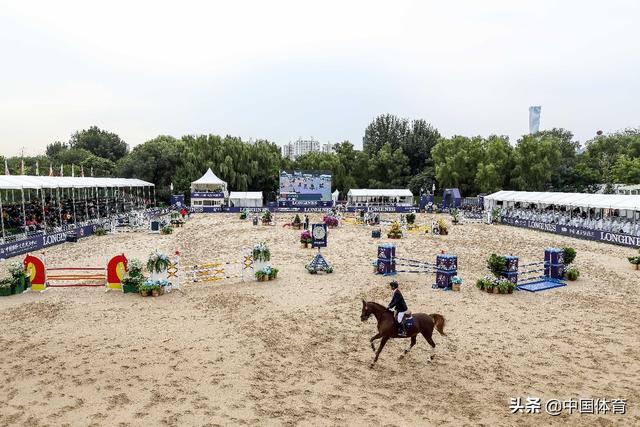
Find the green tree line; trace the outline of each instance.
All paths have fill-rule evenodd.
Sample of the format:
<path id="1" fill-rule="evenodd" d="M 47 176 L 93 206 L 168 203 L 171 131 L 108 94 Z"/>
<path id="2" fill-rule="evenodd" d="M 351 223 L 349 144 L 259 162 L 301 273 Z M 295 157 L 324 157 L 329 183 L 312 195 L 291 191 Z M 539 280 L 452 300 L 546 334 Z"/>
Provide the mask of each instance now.
<path id="1" fill-rule="evenodd" d="M 173 183 L 175 194 L 188 193 L 190 182 L 200 177 L 209 167 L 233 189 L 239 191 L 262 190 L 271 198 L 278 191 L 278 171 L 296 169 L 333 171 L 332 187 L 344 193 L 353 188 L 409 188 L 415 195 L 435 184 L 437 188 L 457 187 L 467 196 L 507 189 L 533 191 L 593 191 L 598 184 L 605 184 L 610 191 L 614 184 L 640 184 L 640 129 L 630 129 L 596 136 L 581 145 L 569 130 L 557 128 L 523 136 L 512 144 L 508 137 L 499 135 L 443 137 L 437 129 L 424 120 L 411 120 L 387 114 L 375 118 L 364 130 L 363 149 L 358 151 L 349 140 L 336 144 L 333 153 L 310 153 L 293 160 L 282 157 L 279 146 L 267 140 L 246 142 L 237 137 L 212 135 L 158 136 L 131 149 L 117 134 L 94 127 L 76 132 L 66 142 L 56 141 L 48 145 L 43 155 L 32 157 L 13 157 L 5 159 L 12 174 L 19 174 L 23 160 L 26 174 L 34 174 L 37 160 L 40 175 L 47 175 L 51 164 L 55 175 L 59 175 L 62 164 L 66 176 L 71 175 L 72 164 L 78 177 L 82 166 L 87 177 L 92 169 L 95 176 L 134 177 L 155 183 L 158 198 L 168 198 Z"/>

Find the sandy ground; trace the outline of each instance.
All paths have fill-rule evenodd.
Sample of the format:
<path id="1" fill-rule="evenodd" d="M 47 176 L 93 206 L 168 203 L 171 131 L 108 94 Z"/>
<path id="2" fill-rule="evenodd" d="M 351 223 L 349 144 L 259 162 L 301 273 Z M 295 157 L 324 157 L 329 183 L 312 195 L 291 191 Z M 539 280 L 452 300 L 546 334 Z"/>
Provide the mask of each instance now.
<path id="1" fill-rule="evenodd" d="M 200 215 L 169 237 L 139 233 L 89 238 L 47 250 L 49 265 L 103 265 L 110 256 L 123 252 L 130 258 L 144 259 L 155 248 L 169 252 L 181 249 L 183 266 L 215 259 L 237 262 L 242 248 L 266 240 L 272 251 L 272 263 L 282 271 L 276 282 L 243 282 L 237 279 L 213 283 L 186 283 L 182 291 L 155 298 L 84 288 L 55 289 L 0 299 L 0 403 L 0 425 L 268 425 L 548 425 L 640 425 L 640 322 L 638 289 L 640 276 L 625 260 L 633 250 L 504 226 L 466 225 L 453 227 L 449 236 L 414 234 L 396 243 L 398 254 L 432 261 L 440 249 L 459 255 L 459 271 L 465 282 L 461 292 L 432 291 L 433 275 L 397 275 L 411 311 L 444 314 L 448 336 L 435 335 L 436 357 L 429 363 L 430 348 L 422 338 L 405 359 L 398 359 L 408 340 L 391 340 L 374 369 L 368 368 L 373 356 L 367 340 L 376 333 L 374 319 L 360 322 L 361 298 L 386 304 L 390 298 L 388 279 L 373 274 L 370 265 L 380 241 L 372 238 L 368 227 L 347 225 L 330 232 L 328 248 L 323 251 L 336 270 L 332 275 L 312 276 L 303 269 L 315 251 L 300 249 L 297 231 L 280 227 L 255 226 L 232 215 Z M 484 261 L 490 253 L 517 254 L 524 261 L 541 261 L 544 246 L 575 246 L 581 278 L 566 287 L 534 294 L 492 295 L 476 290 L 472 283 L 487 272 Z M 509 398 L 531 396 L 549 399 L 592 398 L 627 398 L 627 415 L 510 415 Z M 419 215 L 418 223 L 430 223 L 431 216 Z"/>

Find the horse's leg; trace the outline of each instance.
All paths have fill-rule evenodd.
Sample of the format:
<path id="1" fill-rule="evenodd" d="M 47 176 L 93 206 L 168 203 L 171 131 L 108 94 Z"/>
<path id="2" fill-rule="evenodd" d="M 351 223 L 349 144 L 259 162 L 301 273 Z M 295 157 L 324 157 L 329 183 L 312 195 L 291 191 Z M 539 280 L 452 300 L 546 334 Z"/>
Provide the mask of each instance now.
<path id="1" fill-rule="evenodd" d="M 432 329 L 430 334 L 426 331 L 422 331 L 422 334 L 426 340 L 432 348 L 433 354 L 431 355 L 429 360 L 433 360 L 435 356 L 435 349 L 436 345 L 432 338 L 432 334 L 433 330 Z"/>
<path id="2" fill-rule="evenodd" d="M 403 358 L 411 349 L 416 343 L 416 337 L 415 335 L 411 337 L 411 341 L 409 347 L 405 350 L 403 354 L 401 354 L 400 358 Z"/>
<path id="3" fill-rule="evenodd" d="M 383 334 L 379 333 L 375 335 L 370 339 L 371 347 L 374 353 L 375 353 L 376 350 L 373 341 L 374 341 L 381 338 Z"/>
<path id="4" fill-rule="evenodd" d="M 377 351 L 374 359 L 370 366 L 371 369 L 372 367 L 373 369 L 374 365 L 378 359 L 379 355 L 389 338 L 385 336 L 386 337 L 383 337 Z"/>

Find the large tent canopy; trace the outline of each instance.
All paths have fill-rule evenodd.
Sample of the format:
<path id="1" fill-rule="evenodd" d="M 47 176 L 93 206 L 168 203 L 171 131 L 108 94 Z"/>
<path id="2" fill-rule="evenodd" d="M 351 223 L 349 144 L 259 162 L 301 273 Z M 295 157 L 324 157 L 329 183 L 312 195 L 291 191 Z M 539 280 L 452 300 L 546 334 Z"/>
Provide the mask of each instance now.
<path id="1" fill-rule="evenodd" d="M 221 190 L 226 193 L 227 189 L 227 183 L 216 176 L 214 172 L 209 168 L 202 177 L 196 180 L 191 183 L 191 188 L 192 192 L 205 191 L 212 191 Z"/>
<path id="2" fill-rule="evenodd" d="M 236 207 L 262 207 L 263 201 L 262 192 L 235 192 L 231 191 L 229 197 L 229 203 L 234 205 Z"/>
<path id="3" fill-rule="evenodd" d="M 541 205 L 551 205 L 590 208 L 612 209 L 625 210 L 640 210 L 640 195 L 599 194 L 581 193 L 543 192 L 505 191 L 500 191 L 484 197 L 484 201 L 497 202 L 522 203 L 529 203 Z"/>
<path id="4" fill-rule="evenodd" d="M 145 187 L 153 187 L 155 184 L 137 179 L 115 178 L 74 177 L 44 176 L 16 175 L 2 175 L 0 178 L 0 190 L 40 189 L 73 188 L 122 188 Z"/>

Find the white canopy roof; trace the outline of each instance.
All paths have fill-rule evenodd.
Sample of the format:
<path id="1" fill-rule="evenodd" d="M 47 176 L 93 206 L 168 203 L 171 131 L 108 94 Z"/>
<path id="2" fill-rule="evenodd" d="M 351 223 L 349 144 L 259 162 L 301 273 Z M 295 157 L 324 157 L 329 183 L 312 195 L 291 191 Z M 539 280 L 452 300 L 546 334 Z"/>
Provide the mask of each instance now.
<path id="1" fill-rule="evenodd" d="M 262 202 L 262 192 L 235 192 L 233 191 L 229 193 L 229 199 L 244 200 L 250 199 L 253 200 L 261 200 Z"/>
<path id="2" fill-rule="evenodd" d="M 215 184 L 226 185 L 226 182 L 217 177 L 209 167 L 208 169 L 202 177 L 197 180 L 192 182 L 192 186 L 194 184 L 204 184 L 202 185 L 211 184 Z"/>
<path id="3" fill-rule="evenodd" d="M 605 208 L 627 210 L 640 210 L 640 195 L 599 194 L 581 193 L 543 192 L 505 191 L 501 191 L 485 196 L 485 200 L 531 203 L 549 205 L 557 205 L 577 207 L 600 208 Z"/>
<path id="4" fill-rule="evenodd" d="M 350 197 L 413 197 L 412 192 L 408 189 L 350 189 L 347 195 Z"/>
<path id="5" fill-rule="evenodd" d="M 73 177 L 47 176 L 17 175 L 0 175 L 0 189 L 33 189 L 74 188 L 80 188 L 135 187 L 139 187 L 154 186 L 154 184 L 138 179 L 116 178 Z"/>

